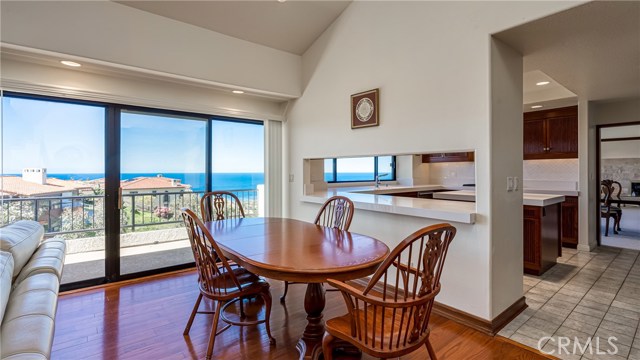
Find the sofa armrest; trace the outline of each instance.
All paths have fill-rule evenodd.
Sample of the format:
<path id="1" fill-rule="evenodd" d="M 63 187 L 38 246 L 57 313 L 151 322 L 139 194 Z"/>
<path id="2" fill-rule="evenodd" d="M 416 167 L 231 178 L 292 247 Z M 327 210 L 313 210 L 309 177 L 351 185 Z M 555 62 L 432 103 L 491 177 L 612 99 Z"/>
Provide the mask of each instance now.
<path id="1" fill-rule="evenodd" d="M 43 273 L 52 273 L 56 275 L 59 281 L 61 279 L 65 257 L 66 243 L 63 238 L 55 238 L 48 239 L 42 242 L 24 267 L 23 267 L 15 281 L 16 286 L 25 279 L 36 274 Z"/>
<path id="2" fill-rule="evenodd" d="M 59 281 L 56 275 L 52 273 L 40 273 L 27 278 L 17 285 L 11 293 L 0 331 L 2 332 L 1 347 L 1 359 L 37 359 L 38 353 L 45 358 L 49 358 L 53 342 L 54 328 L 54 321 L 57 305 Z"/>

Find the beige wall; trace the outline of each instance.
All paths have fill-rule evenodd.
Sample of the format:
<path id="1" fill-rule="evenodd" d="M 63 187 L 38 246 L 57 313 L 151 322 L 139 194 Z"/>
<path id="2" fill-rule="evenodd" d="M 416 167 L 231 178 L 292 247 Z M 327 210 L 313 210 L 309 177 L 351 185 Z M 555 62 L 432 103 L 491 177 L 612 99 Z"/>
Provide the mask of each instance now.
<path id="1" fill-rule="evenodd" d="M 1 37 L 3 43 L 56 52 L 133 68 L 162 72 L 196 79 L 294 97 L 300 95 L 300 78 L 301 60 L 299 56 L 241 40 L 138 10 L 110 1 L 1 1 Z"/>
<path id="2" fill-rule="evenodd" d="M 0 76 L 3 90 L 17 91 L 45 95 L 68 97 L 80 99 L 176 110 L 263 120 L 283 120 L 285 107 L 282 102 L 253 97 L 233 95 L 228 91 L 221 91 L 186 83 L 181 84 L 159 78 L 152 78 L 148 76 L 136 76 L 116 72 L 102 73 L 81 71 L 13 59 L 2 58 Z"/>
<path id="3" fill-rule="evenodd" d="M 491 33 L 567 8 L 571 3 L 547 2 L 353 2 L 303 56 L 303 96 L 291 104 L 287 119 L 289 169 L 295 180 L 289 186 L 288 215 L 303 219 L 312 219 L 319 206 L 301 202 L 304 158 L 384 154 L 437 152 L 453 149 L 476 150 L 477 223 L 473 225 L 457 224 L 458 234 L 452 246 L 443 278 L 443 289 L 439 301 L 485 319 L 492 319 L 522 295 L 522 256 L 521 193 L 506 192 L 506 176 L 522 176 L 521 138 L 509 134 L 521 133 L 522 75 L 513 75 L 520 62 L 510 50 L 498 44 L 493 50 L 495 66 L 491 67 Z M 352 229 L 381 239 L 393 246 L 416 229 L 435 222 L 427 219 L 362 211 L 355 216 Z M 350 130 L 349 95 L 373 88 L 380 88 L 380 127 Z M 517 113 L 511 114 L 514 123 L 507 123 L 506 117 L 517 108 Z M 497 92 L 490 92 L 492 84 L 498 84 Z M 500 214 L 507 214 L 507 220 L 500 221 Z M 508 88 L 513 94 L 504 93 Z"/>

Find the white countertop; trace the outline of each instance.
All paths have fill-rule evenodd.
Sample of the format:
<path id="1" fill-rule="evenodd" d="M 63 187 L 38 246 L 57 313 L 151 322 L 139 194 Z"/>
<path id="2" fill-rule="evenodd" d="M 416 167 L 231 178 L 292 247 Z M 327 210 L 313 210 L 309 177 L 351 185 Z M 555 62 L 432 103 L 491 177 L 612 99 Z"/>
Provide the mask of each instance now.
<path id="1" fill-rule="evenodd" d="M 523 193 L 523 205 L 532 206 L 537 206 L 542 207 L 563 202 L 566 198 L 562 195 L 550 194 L 541 194 Z M 475 190 L 459 190 L 457 191 L 451 191 L 434 193 L 434 199 L 439 199 L 463 201 L 475 201 Z"/>
<path id="2" fill-rule="evenodd" d="M 536 189 L 524 188 L 525 193 L 528 194 L 552 194 L 556 195 L 573 196 L 579 196 L 579 191 L 565 190 L 558 190 L 540 189 Z"/>
<path id="3" fill-rule="evenodd" d="M 384 195 L 391 193 L 444 189 L 445 187 L 438 185 L 426 185 L 424 186 L 382 186 L 376 190 L 373 186 L 355 187 L 336 187 L 314 192 L 302 197 L 302 201 L 322 204 L 330 197 L 336 195 L 346 196 L 352 200 L 355 207 L 359 209 L 435 219 L 440 220 L 472 224 L 475 223 L 476 211 L 475 203 L 469 202 L 438 200 Z"/>

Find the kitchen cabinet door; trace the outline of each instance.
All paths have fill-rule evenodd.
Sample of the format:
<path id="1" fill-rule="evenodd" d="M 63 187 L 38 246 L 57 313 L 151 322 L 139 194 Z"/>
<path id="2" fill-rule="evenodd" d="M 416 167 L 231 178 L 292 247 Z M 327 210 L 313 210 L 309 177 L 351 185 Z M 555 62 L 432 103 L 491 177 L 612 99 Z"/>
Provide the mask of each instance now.
<path id="1" fill-rule="evenodd" d="M 571 117 L 560 117 L 547 120 L 547 129 L 548 147 L 547 151 L 558 158 L 562 157 L 573 158 L 577 158 L 578 154 L 578 126 L 577 117 L 569 116 Z"/>
<path id="2" fill-rule="evenodd" d="M 540 119 L 538 120 L 530 120 L 524 122 L 524 137 L 523 141 L 524 151 L 524 158 L 526 159 L 534 155 L 545 154 L 546 144 L 545 119 Z"/>
<path id="3" fill-rule="evenodd" d="M 540 270 L 541 253 L 540 249 L 541 227 L 541 208 L 537 207 L 524 206 L 523 231 L 523 259 L 525 272 L 533 274 L 538 274 Z"/>
<path id="4" fill-rule="evenodd" d="M 579 210 L 578 197 L 572 196 L 565 196 L 565 201 L 562 203 L 561 210 L 562 244 L 564 247 L 577 248 L 578 242 L 578 232 Z"/>

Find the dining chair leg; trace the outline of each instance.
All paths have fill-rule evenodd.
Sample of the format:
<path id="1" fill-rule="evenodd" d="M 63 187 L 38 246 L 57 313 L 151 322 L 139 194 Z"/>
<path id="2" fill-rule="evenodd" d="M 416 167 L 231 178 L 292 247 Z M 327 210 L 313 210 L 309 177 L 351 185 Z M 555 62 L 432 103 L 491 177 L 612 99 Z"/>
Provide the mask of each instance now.
<path id="1" fill-rule="evenodd" d="M 280 302 L 283 303 L 285 302 L 285 298 L 286 296 L 288 291 L 289 283 L 290 282 L 286 281 L 284 282 L 285 288 L 284 286 L 284 291 L 280 298 Z"/>
<path id="2" fill-rule="evenodd" d="M 431 344 L 429 339 L 427 339 L 427 341 L 425 343 L 427 350 L 431 359 L 432 360 L 437 360 L 437 357 L 433 348 Z"/>
<path id="3" fill-rule="evenodd" d="M 222 302 L 220 301 L 216 301 L 216 305 L 215 310 L 213 322 L 210 336 L 209 343 L 206 356 L 206 360 L 211 360 L 218 325 L 221 310 L 222 306 Z"/>
<path id="4" fill-rule="evenodd" d="M 272 305 L 272 298 L 269 289 L 264 289 L 266 290 L 261 293 L 261 295 L 265 303 L 266 308 L 265 311 L 265 325 L 268 337 L 271 345 L 275 345 L 277 343 L 276 342 L 275 338 L 271 335 L 270 326 L 270 317 Z"/>
<path id="5" fill-rule="evenodd" d="M 199 293 L 198 297 L 191 314 L 187 324 L 184 330 L 183 335 L 186 336 L 188 335 L 198 309 L 200 304 L 203 297 L 202 293 Z"/>
<path id="6" fill-rule="evenodd" d="M 334 336 L 327 332 L 326 331 L 322 341 L 322 347 L 324 360 L 333 360 L 333 342 L 336 338 Z"/>
<path id="7" fill-rule="evenodd" d="M 619 213 L 618 211 L 617 217 L 618 215 L 617 220 L 617 230 L 620 231 L 621 231 L 620 225 L 622 213 L 621 210 Z"/>
<path id="8" fill-rule="evenodd" d="M 606 224 L 605 231 L 605 237 L 608 237 L 609 225 L 609 221 L 610 217 L 608 216 L 606 216 L 605 226 Z"/>

